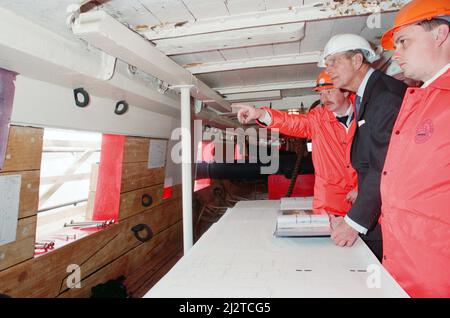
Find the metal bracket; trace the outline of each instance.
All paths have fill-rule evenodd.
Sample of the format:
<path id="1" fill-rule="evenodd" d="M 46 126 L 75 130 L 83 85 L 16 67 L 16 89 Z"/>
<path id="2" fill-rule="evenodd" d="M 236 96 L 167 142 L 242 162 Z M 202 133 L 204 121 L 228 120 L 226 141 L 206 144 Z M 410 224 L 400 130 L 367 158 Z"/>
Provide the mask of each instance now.
<path id="1" fill-rule="evenodd" d="M 115 223 L 115 222 L 114 218 L 110 220 L 91 221 L 79 222 L 75 222 L 71 219 L 70 223 L 66 223 L 65 222 L 64 227 L 70 227 L 82 229 L 86 229 L 97 228 L 99 229 L 104 228 Z"/>
<path id="2" fill-rule="evenodd" d="M 153 235 L 153 233 L 150 227 L 146 224 L 139 224 L 131 228 L 131 231 L 134 232 L 135 238 L 142 242 L 146 242 L 152 239 Z M 140 233 L 142 231 L 146 231 L 146 235 L 143 237 L 139 235 L 139 231 Z"/>
<path id="3" fill-rule="evenodd" d="M 104 53 L 103 56 L 104 56 L 103 61 L 104 70 L 103 74 L 100 74 L 99 78 L 106 81 L 111 79 L 113 76 L 115 71 L 117 60 L 117 58 L 108 54 Z"/>
<path id="4" fill-rule="evenodd" d="M 66 11 L 68 15 L 66 19 L 66 24 L 71 28 L 75 21 L 79 16 L 81 12 L 81 4 L 72 4 L 67 7 Z"/>
<path id="5" fill-rule="evenodd" d="M 172 89 L 177 89 L 188 88 L 192 88 L 196 86 L 194 85 L 187 84 L 185 85 L 169 85 L 169 88 Z"/>
<path id="6" fill-rule="evenodd" d="M 98 79 L 106 81 L 111 79 L 114 74 L 116 66 L 117 58 L 102 52 L 102 70 L 99 74 L 95 74 Z M 87 0 L 79 4 L 72 4 L 67 7 L 66 11 L 68 15 L 66 20 L 66 24 L 73 30 L 73 26 L 79 18 L 81 13 L 82 7 L 87 4 L 91 2 L 91 0 Z M 90 44 L 84 41 L 87 45 L 87 49 L 90 50 Z"/>
<path id="7" fill-rule="evenodd" d="M 200 113 L 202 109 L 203 109 L 205 105 L 203 104 L 205 103 L 200 100 L 196 99 L 195 98 L 194 106 L 194 110 L 196 114 Z"/>
<path id="8" fill-rule="evenodd" d="M 76 88 L 78 89 L 74 89 L 74 97 L 76 106 L 83 108 L 89 105 L 90 101 L 90 97 L 87 91 L 82 88 Z M 81 95 L 83 98 L 82 102 L 79 95 Z"/>
<path id="9" fill-rule="evenodd" d="M 169 85 L 169 84 L 159 79 L 158 80 L 158 87 L 157 89 L 159 93 L 164 94 L 166 93 L 170 86 Z"/>
<path id="10" fill-rule="evenodd" d="M 153 202 L 153 200 L 151 196 L 147 194 L 143 194 L 145 195 L 142 195 L 141 202 L 142 206 L 147 207 L 151 206 Z"/>
<path id="11" fill-rule="evenodd" d="M 117 102 L 117 103 L 115 107 L 114 113 L 118 115 L 122 115 L 126 113 L 128 111 L 129 107 L 128 103 L 125 101 L 124 100 Z"/>
<path id="12" fill-rule="evenodd" d="M 53 250 L 55 246 L 55 241 L 51 240 L 48 240 L 40 242 L 35 242 L 35 250 L 42 250 L 42 253 L 44 253 L 50 250 Z"/>

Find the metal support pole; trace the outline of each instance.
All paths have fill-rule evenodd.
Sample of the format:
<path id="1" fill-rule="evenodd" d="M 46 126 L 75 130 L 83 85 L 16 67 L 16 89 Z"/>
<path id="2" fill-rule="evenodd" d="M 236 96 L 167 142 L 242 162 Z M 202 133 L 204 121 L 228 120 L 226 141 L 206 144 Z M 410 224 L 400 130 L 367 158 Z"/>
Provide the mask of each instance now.
<path id="1" fill-rule="evenodd" d="M 181 138 L 182 144 L 182 186 L 183 220 L 183 232 L 184 254 L 193 246 L 193 238 L 192 193 L 193 192 L 192 185 L 192 166 L 191 157 L 192 153 L 191 134 L 191 116 L 190 93 L 192 86 L 180 86 L 181 94 L 181 122 L 182 134 Z"/>

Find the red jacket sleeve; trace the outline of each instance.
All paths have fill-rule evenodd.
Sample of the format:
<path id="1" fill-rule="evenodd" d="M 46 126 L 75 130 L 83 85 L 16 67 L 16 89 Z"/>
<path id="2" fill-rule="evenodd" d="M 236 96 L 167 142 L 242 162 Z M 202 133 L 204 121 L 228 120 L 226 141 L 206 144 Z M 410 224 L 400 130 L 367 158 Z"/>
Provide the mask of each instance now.
<path id="1" fill-rule="evenodd" d="M 298 115 L 288 114 L 287 112 L 271 109 L 267 107 L 262 107 L 262 109 L 266 110 L 270 115 L 272 119 L 272 123 L 267 126 L 261 122 L 257 121 L 258 125 L 265 128 L 272 129 L 278 129 L 281 134 L 297 137 L 303 138 L 307 138 L 312 139 L 314 134 L 314 124 L 313 124 L 316 112 L 315 113 L 315 109 L 307 114 Z"/>

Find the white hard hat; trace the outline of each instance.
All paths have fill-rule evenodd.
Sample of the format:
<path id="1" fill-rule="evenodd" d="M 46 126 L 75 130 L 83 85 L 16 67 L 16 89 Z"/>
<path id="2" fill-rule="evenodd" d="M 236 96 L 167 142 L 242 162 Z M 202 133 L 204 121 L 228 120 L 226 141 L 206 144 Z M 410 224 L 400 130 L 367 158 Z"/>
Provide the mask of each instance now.
<path id="1" fill-rule="evenodd" d="M 341 53 L 353 50 L 361 50 L 369 63 L 372 63 L 380 58 L 375 52 L 372 48 L 370 44 L 367 40 L 360 36 L 355 34 L 340 34 L 332 37 L 325 46 L 324 51 L 318 64 L 319 67 L 326 67 L 325 63 L 325 59 L 329 56 L 334 54 Z"/>

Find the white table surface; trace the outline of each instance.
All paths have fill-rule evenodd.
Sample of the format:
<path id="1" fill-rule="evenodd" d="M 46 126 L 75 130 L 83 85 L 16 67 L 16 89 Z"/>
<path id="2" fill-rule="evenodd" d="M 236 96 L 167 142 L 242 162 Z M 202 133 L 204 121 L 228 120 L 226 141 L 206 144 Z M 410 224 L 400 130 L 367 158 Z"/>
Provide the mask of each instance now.
<path id="1" fill-rule="evenodd" d="M 273 236 L 276 223 L 276 215 L 279 205 L 279 200 L 243 201 L 227 211 L 223 217 L 207 231 L 193 247 L 144 297 L 149 298 L 190 297 L 194 298 L 233 297 L 237 298 L 320 297 L 409 297 L 386 271 L 362 240 L 358 239 L 352 248 L 343 248 L 335 246 L 330 238 L 278 238 Z M 373 283 L 378 275 L 379 287 L 374 287 Z"/>

